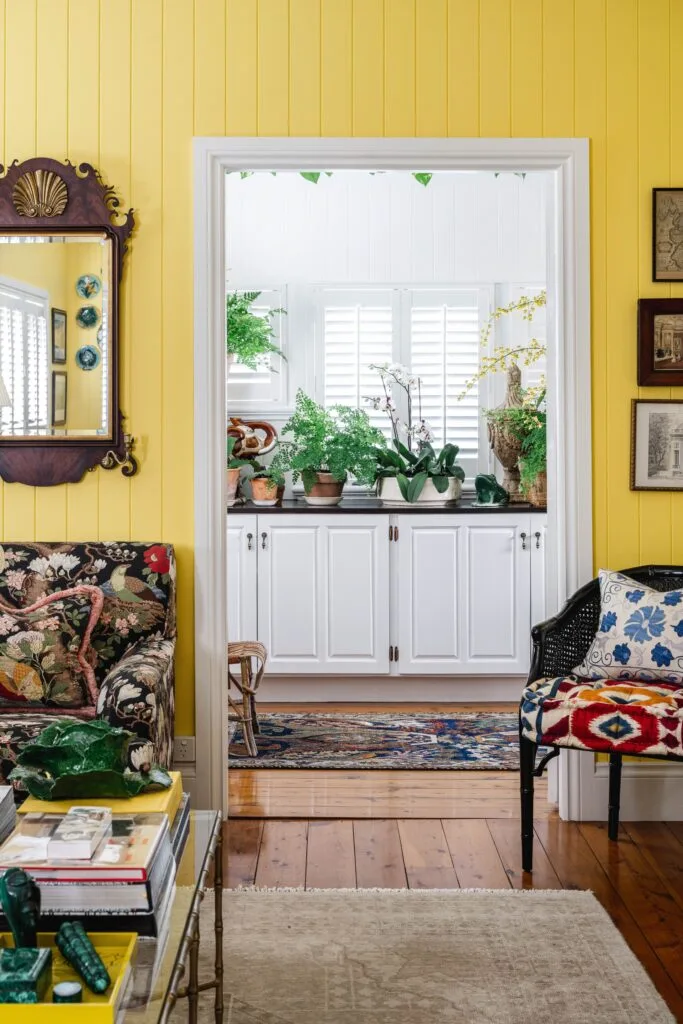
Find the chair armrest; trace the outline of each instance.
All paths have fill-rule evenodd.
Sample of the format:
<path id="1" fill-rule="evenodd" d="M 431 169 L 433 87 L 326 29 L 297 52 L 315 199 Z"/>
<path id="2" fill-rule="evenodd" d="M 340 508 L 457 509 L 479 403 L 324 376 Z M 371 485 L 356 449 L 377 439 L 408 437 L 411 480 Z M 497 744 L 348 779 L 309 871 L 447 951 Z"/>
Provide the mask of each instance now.
<path id="1" fill-rule="evenodd" d="M 571 597 L 557 615 L 533 627 L 531 632 L 533 648 L 528 684 L 540 678 L 551 678 L 568 674 L 581 663 L 589 649 L 598 627 L 600 602 L 598 580 L 592 580 Z"/>
<path id="2" fill-rule="evenodd" d="M 110 724 L 133 732 L 140 741 L 131 743 L 129 758 L 131 768 L 138 770 L 143 763 L 154 761 L 168 768 L 171 764 L 174 732 L 174 663 L 175 639 L 157 636 L 144 638 L 128 650 L 124 656 L 110 671 L 102 682 L 97 703 L 97 716 Z"/>

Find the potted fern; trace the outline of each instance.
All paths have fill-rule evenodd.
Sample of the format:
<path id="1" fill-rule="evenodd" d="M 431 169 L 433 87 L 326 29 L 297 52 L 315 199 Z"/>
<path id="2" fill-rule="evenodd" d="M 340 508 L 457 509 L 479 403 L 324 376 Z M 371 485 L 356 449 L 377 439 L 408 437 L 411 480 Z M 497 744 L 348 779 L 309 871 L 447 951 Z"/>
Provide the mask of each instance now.
<path id="1" fill-rule="evenodd" d="M 226 330 L 228 367 L 236 360 L 253 370 L 258 369 L 259 361 L 265 356 L 276 355 L 285 360 L 281 350 L 274 340 L 274 320 L 277 315 L 286 315 L 286 310 L 279 308 L 270 308 L 262 315 L 254 313 L 250 307 L 262 295 L 261 291 L 228 293 L 226 297 Z"/>
<path id="2" fill-rule="evenodd" d="M 278 451 L 271 465 L 271 471 L 283 472 L 291 470 L 294 484 L 301 478 L 303 482 L 306 502 L 311 505 L 328 506 L 339 504 L 348 474 L 352 474 L 359 483 L 372 483 L 376 473 L 376 449 L 385 443 L 380 431 L 372 426 L 366 411 L 341 405 L 325 410 L 299 388 L 294 413 L 282 430 L 283 435 L 292 435 L 288 440 L 280 440 Z"/>
<path id="3" fill-rule="evenodd" d="M 250 478 L 252 503 L 257 506 L 275 506 L 279 499 L 278 489 L 284 486 L 285 480 L 284 473 L 276 460 L 277 455 L 271 464 L 267 466 L 257 462 L 253 462 Z"/>
<path id="4" fill-rule="evenodd" d="M 236 502 L 241 472 L 244 466 L 244 462 L 238 458 L 234 456 L 233 452 L 238 439 L 235 436 L 227 435 L 227 469 L 226 473 L 227 479 L 227 503 L 228 507 L 234 506 Z"/>

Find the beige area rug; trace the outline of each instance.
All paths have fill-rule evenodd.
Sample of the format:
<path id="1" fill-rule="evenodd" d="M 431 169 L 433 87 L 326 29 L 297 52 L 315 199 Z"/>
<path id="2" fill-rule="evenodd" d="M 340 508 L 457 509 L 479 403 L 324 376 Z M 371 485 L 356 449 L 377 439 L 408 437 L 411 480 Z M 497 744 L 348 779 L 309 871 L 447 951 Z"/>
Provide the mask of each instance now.
<path id="1" fill-rule="evenodd" d="M 587 891 L 360 890 L 226 890 L 224 903 L 226 988 L 224 1024 L 537 1024 L 671 1024 L 674 1020 L 646 974 L 597 900 Z M 202 911 L 201 965 L 209 971 L 213 949 L 213 921 L 208 900 Z M 214 1022 L 210 996 L 203 995 L 199 1019 L 202 1024 Z M 186 1008 L 174 1011 L 173 1024 L 185 1021 Z"/>

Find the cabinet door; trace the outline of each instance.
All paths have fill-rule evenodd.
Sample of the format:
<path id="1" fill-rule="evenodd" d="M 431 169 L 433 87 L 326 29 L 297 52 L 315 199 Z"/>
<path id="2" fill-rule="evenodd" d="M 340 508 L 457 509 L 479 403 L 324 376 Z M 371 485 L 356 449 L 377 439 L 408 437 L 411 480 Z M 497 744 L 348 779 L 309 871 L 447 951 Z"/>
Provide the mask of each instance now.
<path id="1" fill-rule="evenodd" d="M 462 601 L 462 529 L 460 516 L 407 514 L 397 516 L 398 530 L 398 568 L 395 584 L 398 607 L 399 635 L 397 639 L 399 674 L 451 674 L 465 671 L 461 623 L 463 614 Z"/>
<path id="2" fill-rule="evenodd" d="M 354 515 L 336 515 L 333 520 L 327 518 L 324 528 L 324 580 L 322 588 L 324 604 L 325 664 L 328 672 L 367 674 L 385 673 L 389 672 L 389 517 L 384 515 Z"/>
<path id="3" fill-rule="evenodd" d="M 227 586 L 228 608 L 228 640 L 231 642 L 257 639 L 257 561 L 256 538 L 256 516 L 237 514 L 227 516 Z"/>
<path id="4" fill-rule="evenodd" d="M 530 517 L 531 523 L 531 625 L 539 624 L 547 618 L 552 613 L 547 606 L 546 561 L 547 520 L 545 515 L 534 514 Z"/>
<path id="5" fill-rule="evenodd" d="M 258 516 L 259 565 L 258 584 L 259 637 L 269 650 L 268 672 L 275 674 L 302 673 L 377 674 L 389 671 L 389 561 L 388 516 L 324 514 Z"/>
<path id="6" fill-rule="evenodd" d="M 321 586 L 323 579 L 323 531 L 317 515 L 258 515 L 258 636 L 268 650 L 268 672 L 273 674 L 292 672 L 303 673 L 321 671 L 325 661 L 323 646 L 324 600 Z"/>
<path id="7" fill-rule="evenodd" d="M 529 516 L 501 515 L 468 523 L 464 528 L 464 556 L 463 579 L 465 585 L 463 601 L 465 611 L 464 658 L 469 673 L 494 674 L 526 674 L 530 663 L 530 614 L 531 544 Z"/>

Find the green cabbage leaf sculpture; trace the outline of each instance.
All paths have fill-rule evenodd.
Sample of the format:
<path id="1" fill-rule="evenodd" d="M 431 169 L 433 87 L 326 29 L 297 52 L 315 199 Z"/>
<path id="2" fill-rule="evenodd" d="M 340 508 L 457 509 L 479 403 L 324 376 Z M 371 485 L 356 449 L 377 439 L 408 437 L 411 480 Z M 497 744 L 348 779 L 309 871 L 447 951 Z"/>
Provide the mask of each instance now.
<path id="1" fill-rule="evenodd" d="M 124 799 L 151 790 L 168 788 L 172 781 L 166 770 L 157 765 L 143 766 L 148 770 L 132 771 L 128 766 L 128 753 L 131 742 L 137 738 L 130 732 L 98 719 L 89 721 L 57 720 L 46 728 L 23 748 L 18 757 L 16 766 L 10 774 L 11 780 L 21 782 L 33 797 L 43 800 L 98 798 Z"/>

